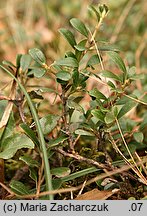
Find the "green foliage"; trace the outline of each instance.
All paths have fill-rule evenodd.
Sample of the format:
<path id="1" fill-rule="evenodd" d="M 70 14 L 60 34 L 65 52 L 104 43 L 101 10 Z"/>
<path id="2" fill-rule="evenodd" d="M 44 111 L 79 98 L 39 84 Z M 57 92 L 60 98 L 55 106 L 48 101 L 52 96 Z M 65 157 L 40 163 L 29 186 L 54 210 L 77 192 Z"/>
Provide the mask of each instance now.
<path id="1" fill-rule="evenodd" d="M 0 158 L 5 159 L 9 159 L 13 157 L 17 151 L 18 150 L 24 148 L 30 148 L 30 149 L 34 148 L 34 144 L 33 143 L 26 135 L 22 134 L 23 135 L 19 134 L 15 134 L 5 139 L 4 140 L 1 144 L 1 147 Z"/>
<path id="2" fill-rule="evenodd" d="M 108 13 L 107 5 L 103 5 L 95 6 L 91 5 L 89 8 L 96 18 L 96 22 L 91 26 L 77 18 L 70 19 L 70 30 L 63 28 L 58 29 L 60 33 L 71 47 L 72 51 L 65 52 L 62 56 L 55 59 L 48 66 L 49 58 L 39 48 L 33 48 L 29 50 L 28 54 L 18 54 L 16 58 L 16 65 L 8 61 L 3 61 L 2 69 L 13 78 L 15 84 L 17 84 L 16 91 L 16 98 L 12 100 L 8 98 L 9 102 L 13 103 L 14 107 L 19 113 L 11 111 L 8 121 L 4 127 L 0 129 L 0 159 L 5 159 L 6 163 L 9 159 L 14 160 L 18 160 L 21 166 L 27 166 L 29 171 L 28 180 L 25 184 L 20 181 L 12 180 L 9 185 L 16 195 L 26 195 L 36 191 L 43 181 L 43 175 L 45 175 L 45 186 L 40 187 L 39 190 L 47 190 L 58 189 L 72 183 L 72 185 L 77 185 L 77 178 L 86 177 L 94 175 L 95 171 L 101 173 L 103 169 L 109 168 L 108 171 L 115 166 L 123 166 L 117 162 L 123 154 L 126 163 L 126 158 L 130 159 L 130 152 L 133 156 L 138 151 L 146 148 L 146 114 L 143 109 L 146 104 L 146 96 L 142 96 L 142 92 L 137 91 L 135 86 L 138 79 L 142 78 L 141 74 L 136 74 L 135 67 L 126 66 L 123 59 L 119 54 L 120 50 L 115 45 L 98 41 L 97 33 L 101 24 Z M 139 121 L 129 119 L 128 113 L 134 109 L 139 110 Z M 45 106 L 44 112 L 40 109 L 44 109 L 44 93 L 49 93 L 48 102 Z M 34 76 L 40 84 L 37 87 L 29 84 L 29 81 L 33 81 Z M 103 189 L 109 189 L 117 185 L 111 181 Z M 2 113 L 6 108 L 7 104 L 3 100 L 0 106 Z M 91 89 L 87 88 L 88 84 L 94 80 L 98 81 Z M 109 55 L 109 61 L 104 62 L 106 55 Z M 112 151 L 113 148 L 119 148 L 121 154 L 119 155 L 118 150 Z M 54 103 L 49 101 L 54 94 Z M 47 87 L 41 86 L 43 82 L 47 83 Z M 99 83 L 99 81 L 104 88 L 104 93 Z M 54 199 L 50 194 L 48 198 Z M 113 67 L 110 66 L 113 60 Z M 3 115 L 0 112 L 0 119 Z M 109 162 L 112 161 L 112 168 Z"/>
<path id="3" fill-rule="evenodd" d="M 28 69 L 31 63 L 31 59 L 30 55 L 26 54 L 27 55 L 22 55 L 21 59 L 20 60 L 20 67 L 24 73 L 27 69 Z"/>
<path id="4" fill-rule="evenodd" d="M 75 38 L 73 34 L 70 30 L 62 28 L 60 29 L 59 30 L 59 31 L 65 38 L 73 48 L 74 48 L 74 47 L 76 44 Z"/>
<path id="5" fill-rule="evenodd" d="M 75 68 L 73 67 L 78 67 L 78 63 L 76 59 L 72 57 L 66 57 L 68 58 L 61 59 L 55 62 L 55 64 L 59 65 L 60 66 L 72 67 Z"/>
<path id="6" fill-rule="evenodd" d="M 70 21 L 71 25 L 78 31 L 83 35 L 86 37 L 88 37 L 88 32 L 87 28 L 84 23 L 80 20 L 76 18 L 72 18 Z"/>
<path id="7" fill-rule="evenodd" d="M 55 116 L 55 115 L 48 114 L 48 115 L 41 118 L 40 120 L 40 124 L 42 128 L 43 134 L 45 134 L 45 135 L 50 133 L 56 126 L 57 125 L 57 121 L 59 118 L 59 116 Z"/>
<path id="8" fill-rule="evenodd" d="M 10 184 L 10 186 L 13 192 L 14 192 L 19 195 L 26 195 L 30 193 L 28 188 L 26 187 L 28 186 L 26 186 L 21 182 L 14 180 L 12 180 Z"/>
<path id="9" fill-rule="evenodd" d="M 40 64 L 40 65 L 45 64 L 46 60 L 44 54 L 41 52 L 42 51 L 37 48 L 32 48 L 34 49 L 30 49 L 29 52 L 29 53 L 33 59 L 35 61 Z"/>

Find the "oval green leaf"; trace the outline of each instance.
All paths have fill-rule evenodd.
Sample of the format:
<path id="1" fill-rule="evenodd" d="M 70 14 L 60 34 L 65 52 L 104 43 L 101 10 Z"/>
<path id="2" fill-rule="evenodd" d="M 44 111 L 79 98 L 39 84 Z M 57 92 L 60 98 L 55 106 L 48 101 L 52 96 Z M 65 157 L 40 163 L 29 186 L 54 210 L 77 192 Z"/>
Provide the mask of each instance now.
<path id="1" fill-rule="evenodd" d="M 125 65 L 122 59 L 119 55 L 118 53 L 112 51 L 108 51 L 110 52 L 107 52 L 109 56 L 115 64 L 119 67 L 122 72 L 124 72 L 125 75 L 127 72 Z"/>
<path id="2" fill-rule="evenodd" d="M 19 157 L 19 160 L 23 161 L 25 163 L 30 167 L 39 167 L 39 162 L 35 160 L 29 155 L 26 155 Z"/>
<path id="3" fill-rule="evenodd" d="M 51 148 L 56 146 L 68 139 L 68 137 L 66 136 L 62 136 L 60 137 L 59 137 L 55 139 L 49 141 L 49 146 L 47 147 Z"/>
<path id="4" fill-rule="evenodd" d="M 62 28 L 60 29 L 59 30 L 59 31 L 64 37 L 73 48 L 74 48 L 74 47 L 76 44 L 75 38 L 72 32 L 69 30 Z"/>
<path id="5" fill-rule="evenodd" d="M 91 114 L 99 120 L 103 122 L 105 122 L 104 119 L 105 115 L 102 111 L 95 109 L 91 111 Z"/>
<path id="6" fill-rule="evenodd" d="M 78 62 L 75 58 L 71 57 L 69 57 L 55 61 L 55 64 L 62 66 L 73 67 L 78 67 Z"/>
<path id="7" fill-rule="evenodd" d="M 28 68 L 30 66 L 31 62 L 32 59 L 31 59 L 30 55 L 26 54 L 27 55 L 22 55 L 21 59 L 20 60 L 20 66 L 23 72 L 25 72 Z"/>
<path id="8" fill-rule="evenodd" d="M 59 116 L 55 115 L 57 116 L 51 114 L 47 114 L 49 115 L 43 117 L 43 118 L 40 119 L 40 123 L 42 128 L 43 134 L 45 134 L 45 135 L 49 133 L 56 127 L 58 119 L 59 119 Z"/>
<path id="9" fill-rule="evenodd" d="M 88 31 L 84 23 L 80 20 L 76 18 L 72 18 L 70 21 L 71 25 L 78 31 L 83 35 L 86 37 L 88 37 Z"/>
<path id="10" fill-rule="evenodd" d="M 139 143 L 143 143 L 142 142 L 144 138 L 144 136 L 142 132 L 137 132 L 133 133 L 133 136 L 135 140 Z"/>
<path id="11" fill-rule="evenodd" d="M 110 124 L 114 122 L 115 121 L 115 117 L 113 113 L 111 112 L 107 112 L 104 119 L 106 124 Z"/>
<path id="12" fill-rule="evenodd" d="M 108 78 L 112 78 L 112 79 L 120 82 L 121 81 L 120 77 L 119 77 L 115 74 L 110 71 L 102 71 L 101 75 L 104 77 Z"/>
<path id="13" fill-rule="evenodd" d="M 55 168 L 51 169 L 51 174 L 54 175 L 59 178 L 64 177 L 69 175 L 71 171 L 68 167 L 57 167 L 59 168 Z"/>
<path id="14" fill-rule="evenodd" d="M 32 74 L 37 78 L 43 77 L 45 75 L 46 71 L 46 69 L 44 68 L 34 68 L 30 71 L 29 71 L 28 75 L 32 75 Z"/>
<path id="15" fill-rule="evenodd" d="M 87 49 L 85 46 L 87 41 L 87 39 L 85 39 L 81 41 L 76 45 L 74 46 L 77 50 L 81 52 Z"/>
<path id="16" fill-rule="evenodd" d="M 86 67 L 93 67 L 95 65 L 99 64 L 100 62 L 99 56 L 96 54 L 92 56 L 91 57 L 88 61 Z"/>
<path id="17" fill-rule="evenodd" d="M 56 73 L 56 77 L 61 80 L 66 81 L 70 80 L 71 78 L 71 74 L 69 72 L 65 71 L 58 71 L 60 72 Z"/>
<path id="18" fill-rule="evenodd" d="M 35 61 L 40 64 L 43 65 L 41 64 L 45 64 L 46 60 L 46 59 L 42 51 L 37 48 L 33 48 L 29 50 L 29 53 L 34 60 Z"/>
<path id="19" fill-rule="evenodd" d="M 9 186 L 11 187 L 12 191 L 19 195 L 28 195 L 29 194 L 29 190 L 22 182 L 15 180 L 13 180 L 11 181 Z"/>
<path id="20" fill-rule="evenodd" d="M 77 129 L 75 132 L 75 134 L 86 136 L 93 136 L 95 135 L 91 132 L 81 129 Z"/>
<path id="21" fill-rule="evenodd" d="M 131 102 L 126 103 L 121 109 L 119 112 L 117 117 L 118 119 L 122 117 L 123 116 L 133 108 L 136 104 L 137 103 L 133 101 L 129 101 Z"/>
<path id="22" fill-rule="evenodd" d="M 17 151 L 18 150 L 23 148 L 27 148 L 31 149 L 34 148 L 34 144 L 31 139 L 24 134 L 16 134 L 14 135 L 13 135 L 5 139 L 2 144 L 2 151 L 0 153 L 0 158 L 5 159 L 9 159 L 13 157 Z"/>
<path id="23" fill-rule="evenodd" d="M 103 94 L 96 88 L 93 89 L 89 91 L 89 95 L 97 99 L 100 99 L 107 100 L 107 99 L 104 94 Z"/>
<path id="24" fill-rule="evenodd" d="M 93 5 L 90 5 L 88 9 L 93 12 L 94 12 L 97 18 L 98 23 L 100 20 L 100 14 L 99 13 Z"/>

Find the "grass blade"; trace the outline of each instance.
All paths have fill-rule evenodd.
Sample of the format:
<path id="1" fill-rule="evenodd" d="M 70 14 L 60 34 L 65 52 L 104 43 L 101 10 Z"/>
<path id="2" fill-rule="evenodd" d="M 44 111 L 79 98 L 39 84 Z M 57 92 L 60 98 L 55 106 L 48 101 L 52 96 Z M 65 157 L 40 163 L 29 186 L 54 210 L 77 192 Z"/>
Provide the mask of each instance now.
<path id="1" fill-rule="evenodd" d="M 26 98 L 32 114 L 34 121 L 35 121 L 38 134 L 40 142 L 40 144 L 43 156 L 44 162 L 44 168 L 46 184 L 46 190 L 48 191 L 52 190 L 52 180 L 51 176 L 49 163 L 48 160 L 46 147 L 44 137 L 42 130 L 37 113 L 35 108 L 33 104 L 29 95 L 23 86 L 19 81 L 11 72 L 1 65 L 0 66 L 1 68 L 15 80 L 24 94 Z M 48 199 L 53 199 L 53 195 L 49 195 Z"/>

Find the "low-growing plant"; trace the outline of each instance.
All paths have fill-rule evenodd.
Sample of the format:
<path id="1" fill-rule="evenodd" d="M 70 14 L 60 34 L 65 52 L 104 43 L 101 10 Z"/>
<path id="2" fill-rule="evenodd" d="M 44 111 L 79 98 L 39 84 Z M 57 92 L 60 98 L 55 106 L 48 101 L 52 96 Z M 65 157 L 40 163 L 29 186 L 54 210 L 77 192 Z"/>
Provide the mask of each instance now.
<path id="1" fill-rule="evenodd" d="M 14 170 L 20 171 L 25 164 L 28 168 L 29 174 L 27 177 L 29 184 L 19 176 L 11 179 L 9 186 L 13 192 L 11 195 L 17 197 L 30 197 L 33 193 L 38 199 L 41 191 L 50 191 L 64 187 L 78 184 L 77 177 L 81 183 L 83 178 L 95 175 L 105 172 L 113 171 L 116 167 L 123 166 L 125 163 L 132 169 L 143 184 L 147 185 L 147 181 L 145 176 L 147 173 L 143 158 L 138 155 L 138 150 L 146 150 L 146 139 L 145 135 L 146 125 L 146 114 L 143 110 L 140 117 L 141 121 L 130 119 L 127 115 L 132 109 L 147 106 L 146 94 L 135 90 L 135 81 L 143 77 L 135 73 L 135 67 L 126 66 L 120 55 L 120 50 L 116 45 L 98 41 L 98 31 L 104 19 L 109 12 L 108 7 L 104 4 L 97 7 L 89 6 L 90 13 L 95 15 L 96 21 L 96 26 L 88 26 L 78 18 L 74 18 L 70 19 L 71 29 L 59 28 L 60 33 L 70 45 L 71 50 L 66 52 L 62 58 L 55 60 L 52 64 L 48 65 L 46 57 L 40 49 L 36 48 L 30 49 L 28 54 L 19 54 L 16 58 L 16 65 L 6 60 L 0 67 L 13 78 L 13 81 L 9 97 L 1 96 L 0 107 L 1 107 L 0 138 L 0 167 L 1 171 L 0 184 L 4 187 L 5 177 L 9 175 L 5 172 L 5 166 L 10 171 L 15 160 L 18 161 Z M 55 96 L 54 103 L 55 107 L 58 99 L 58 109 L 55 114 L 52 110 L 48 110 L 48 114 L 41 117 L 39 115 L 39 106 L 43 100 L 43 92 L 52 92 Z M 40 79 L 44 76 L 53 81 L 54 86 L 33 88 L 30 92 L 28 82 L 35 78 Z M 93 81 L 97 84 L 89 90 L 87 90 L 87 83 Z M 107 185 L 107 189 L 117 186 L 116 182 Z M 20 120 L 13 110 L 13 105 L 19 112 Z M 100 91 L 99 84 L 104 85 L 105 92 Z M 50 192 L 48 198 L 53 199 L 53 193 Z M 117 73 L 112 69 L 117 67 Z M 101 187 L 98 180 L 97 185 Z M 86 100 L 86 107 L 84 103 Z"/>

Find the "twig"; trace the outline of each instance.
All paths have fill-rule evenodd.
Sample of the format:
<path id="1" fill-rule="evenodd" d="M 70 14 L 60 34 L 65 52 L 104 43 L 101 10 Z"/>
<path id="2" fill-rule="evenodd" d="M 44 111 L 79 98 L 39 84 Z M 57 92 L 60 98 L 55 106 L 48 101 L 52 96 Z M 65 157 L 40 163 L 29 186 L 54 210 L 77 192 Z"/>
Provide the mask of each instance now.
<path id="1" fill-rule="evenodd" d="M 111 170 L 109 169 L 111 168 L 107 166 L 91 159 L 86 158 L 76 153 L 74 154 L 66 152 L 60 148 L 55 148 L 55 150 L 63 155 L 63 156 L 73 158 L 81 162 L 85 162 L 92 165 L 97 167 L 101 169 Z"/>
<path id="2" fill-rule="evenodd" d="M 9 189 L 11 188 L 9 188 L 4 184 L 1 182 L 0 181 L 0 186 L 4 188 L 7 192 L 14 196 L 14 195 L 17 196 L 14 192 Z"/>
<path id="3" fill-rule="evenodd" d="M 67 113 L 66 106 L 67 100 L 65 95 L 65 91 L 66 90 L 62 89 L 62 95 L 60 97 L 62 101 L 63 107 L 62 113 L 63 117 L 62 116 L 63 120 L 65 129 L 67 136 L 68 134 L 69 148 L 72 153 L 73 153 L 75 152 L 74 147 L 72 136 L 69 130 L 69 125 L 67 121 Z"/>
<path id="4" fill-rule="evenodd" d="M 138 103 L 140 103 L 144 105 L 147 105 L 147 103 L 143 101 L 142 101 L 139 99 L 137 99 L 125 94 L 122 94 L 125 96 L 132 100 L 133 100 Z M 144 95 L 139 98 L 143 98 L 142 97 L 147 94 L 146 92 L 143 94 Z"/>

